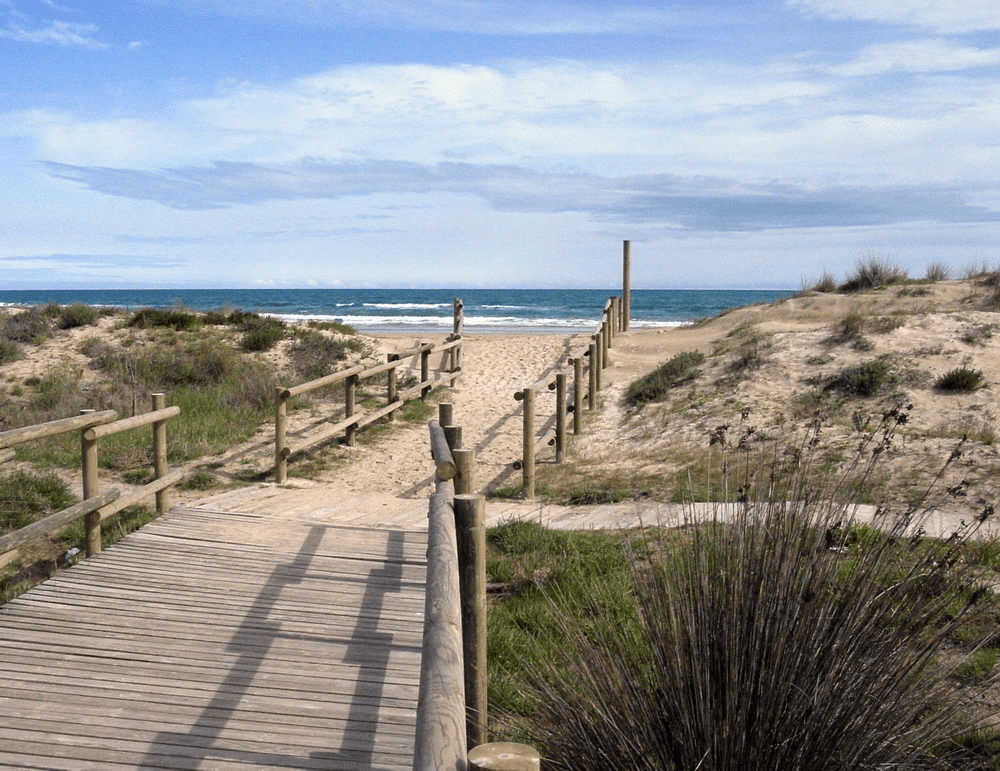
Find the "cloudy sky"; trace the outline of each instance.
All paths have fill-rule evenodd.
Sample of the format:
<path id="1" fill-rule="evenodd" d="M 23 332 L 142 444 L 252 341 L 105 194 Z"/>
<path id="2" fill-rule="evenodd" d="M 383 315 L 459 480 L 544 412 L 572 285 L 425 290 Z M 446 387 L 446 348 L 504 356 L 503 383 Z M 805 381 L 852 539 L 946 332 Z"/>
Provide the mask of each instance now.
<path id="1" fill-rule="evenodd" d="M 1000 7 L 992 0 L 498 0 L 0 0 L 0 288 L 137 287 L 612 287 L 621 281 L 621 241 L 631 239 L 633 286 L 650 288 L 796 288 L 826 272 L 841 277 L 868 256 L 892 259 L 918 277 L 934 261 L 965 269 L 1000 263 Z"/>

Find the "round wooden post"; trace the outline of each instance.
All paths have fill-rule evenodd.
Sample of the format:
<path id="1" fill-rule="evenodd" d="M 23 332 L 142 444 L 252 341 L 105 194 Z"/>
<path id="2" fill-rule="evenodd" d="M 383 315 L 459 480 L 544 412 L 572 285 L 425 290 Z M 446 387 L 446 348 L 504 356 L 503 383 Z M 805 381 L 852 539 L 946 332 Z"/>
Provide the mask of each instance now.
<path id="1" fill-rule="evenodd" d="M 561 464 L 564 460 L 565 450 L 566 419 L 567 411 L 566 407 L 567 377 L 566 373 L 561 372 L 556 375 L 556 398 L 557 402 L 556 421 L 556 462 Z"/>
<path id="2" fill-rule="evenodd" d="M 523 744 L 506 742 L 498 742 L 477 746 L 469 752 L 468 759 L 470 769 L 481 769 L 485 771 L 540 771 L 541 765 L 539 752 L 532 747 Z"/>
<path id="3" fill-rule="evenodd" d="M 486 584 L 485 498 L 481 495 L 456 495 L 454 500 L 462 615 L 467 741 L 469 748 L 485 743 L 487 739 L 487 617 Z"/>
<path id="4" fill-rule="evenodd" d="M 454 479 L 455 490 L 456 494 L 473 494 L 475 490 L 474 467 L 474 460 L 475 452 L 471 449 L 453 449 L 452 454 L 456 469 L 456 475 Z"/>
<path id="5" fill-rule="evenodd" d="M 399 400 L 397 381 L 397 367 L 391 367 L 387 373 L 387 403 L 391 404 Z M 390 353 L 387 356 L 387 362 L 391 363 L 399 359 L 398 354 Z M 395 411 L 389 413 L 388 420 L 395 420 Z"/>
<path id="6" fill-rule="evenodd" d="M 81 459 L 83 496 L 84 500 L 97 496 L 99 491 L 97 439 L 87 439 L 87 429 L 82 429 L 81 434 Z M 96 510 L 85 515 L 85 550 L 87 557 L 102 552 L 101 530 L 100 525 L 101 520 L 100 511 Z M 81 414 L 94 413 L 93 409 L 81 410 Z"/>
<path id="7" fill-rule="evenodd" d="M 623 331 L 628 331 L 631 312 L 630 261 L 630 241 L 626 239 L 623 243 L 623 275 L 622 318 L 621 327 Z"/>
<path id="8" fill-rule="evenodd" d="M 438 408 L 439 416 L 438 421 L 440 426 L 443 428 L 454 425 L 454 415 L 453 404 L 449 403 L 439 403 Z"/>
<path id="9" fill-rule="evenodd" d="M 420 355 L 421 377 L 421 384 L 429 382 L 429 371 L 430 349 L 431 348 L 427 347 L 422 350 Z M 421 390 L 421 400 L 424 400 L 431 390 L 430 385 L 425 385 Z M 421 346 L 426 345 L 422 343 Z"/>
<path id="10" fill-rule="evenodd" d="M 288 457 L 286 440 L 287 422 L 287 400 L 284 394 L 285 389 L 279 385 L 276 389 L 275 428 L 275 468 L 276 484 L 285 484 L 287 480 L 287 457 Z"/>
<path id="11" fill-rule="evenodd" d="M 350 418 L 355 414 L 357 386 L 359 382 L 359 375 L 350 375 L 345 382 L 345 418 Z M 347 446 L 356 446 L 357 425 L 348 425 L 345 432 L 345 442 Z"/>
<path id="12" fill-rule="evenodd" d="M 582 431 L 582 419 L 584 394 L 583 371 L 583 361 L 582 357 L 573 357 L 572 361 L 574 377 L 574 410 L 573 415 L 574 435 L 579 435 Z"/>
<path id="13" fill-rule="evenodd" d="M 154 451 L 154 475 L 157 480 L 168 474 L 167 443 L 167 419 L 152 423 L 152 435 Z M 161 516 L 167 512 L 169 507 L 169 487 L 155 493 L 157 514 Z M 151 394 L 152 410 L 156 411 L 166 407 L 166 396 L 163 392 Z"/>
<path id="14" fill-rule="evenodd" d="M 535 391 L 529 387 L 521 391 L 523 400 L 522 463 L 523 495 L 529 501 L 535 497 L 535 438 L 534 434 L 535 414 Z"/>
<path id="15" fill-rule="evenodd" d="M 589 345 L 589 383 L 588 406 L 591 411 L 597 410 L 597 395 L 599 382 L 598 377 L 599 364 L 598 359 L 598 347 L 595 341 Z"/>

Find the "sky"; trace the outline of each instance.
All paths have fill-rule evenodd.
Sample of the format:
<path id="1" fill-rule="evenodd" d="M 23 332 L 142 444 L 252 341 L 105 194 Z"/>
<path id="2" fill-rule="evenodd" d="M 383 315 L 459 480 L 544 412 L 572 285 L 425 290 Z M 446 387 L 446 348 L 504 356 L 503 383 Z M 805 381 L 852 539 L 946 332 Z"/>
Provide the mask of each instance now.
<path id="1" fill-rule="evenodd" d="M 931 264 L 947 264 L 957 275 L 1000 262 L 1000 5 L 991 0 L 336 0 L 0 0 L 0 289 L 101 288 L 390 287 L 603 288 L 621 285 L 622 241 L 630 240 L 633 288 L 799 288 L 827 274 L 842 279 L 868 258 L 891 261 L 919 278 Z"/>

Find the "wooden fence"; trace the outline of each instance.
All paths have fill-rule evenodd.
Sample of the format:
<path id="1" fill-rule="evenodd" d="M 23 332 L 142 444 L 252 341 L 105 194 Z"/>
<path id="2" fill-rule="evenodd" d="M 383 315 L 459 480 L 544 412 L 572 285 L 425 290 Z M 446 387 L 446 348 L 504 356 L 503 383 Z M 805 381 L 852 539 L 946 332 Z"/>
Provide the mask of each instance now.
<path id="1" fill-rule="evenodd" d="M 9 448 L 31 441 L 80 431 L 83 502 L 50 515 L 12 533 L 0 537 L 0 555 L 4 555 L 31 541 L 63 528 L 82 517 L 85 523 L 85 550 L 88 557 L 102 550 L 100 522 L 154 495 L 158 514 L 164 514 L 168 508 L 168 488 L 183 479 L 184 471 L 168 472 L 166 426 L 168 420 L 181 412 L 179 407 L 167 407 L 165 394 L 152 394 L 152 411 L 121 420 L 115 411 L 87 411 L 78 416 L 36 425 L 0 432 L 0 462 L 12 460 L 15 454 Z M 98 479 L 98 447 L 100 438 L 152 424 L 152 437 L 154 481 L 126 494 L 115 488 L 100 493 Z"/>
<path id="2" fill-rule="evenodd" d="M 439 420 L 429 422 L 430 442 L 436 481 L 428 512 L 428 557 L 424 629 L 413 771 L 438 771 L 442 769 L 507 769 L 511 771 L 537 771 L 540 767 L 539 755 L 531 746 L 507 743 L 489 743 L 487 731 L 486 584 L 485 497 L 473 493 L 473 453 L 460 447 L 461 430 L 451 425 L 452 406 L 446 403 L 439 406 Z"/>
<path id="3" fill-rule="evenodd" d="M 358 430 L 383 418 L 390 417 L 412 397 L 423 399 L 437 385 L 452 385 L 460 374 L 462 337 L 457 333 L 441 345 L 425 344 L 403 352 L 389 354 L 387 363 L 367 368 L 360 365 L 291 387 L 277 387 L 276 392 L 275 429 L 275 477 L 278 484 L 287 482 L 288 457 L 335 438 L 343 438 L 347 446 L 354 446 Z M 289 443 L 287 427 L 287 402 L 293 397 L 342 383 L 344 384 L 344 407 L 342 419 L 324 426 L 301 439 L 293 446 Z M 386 375 L 384 404 L 374 408 L 358 408 L 357 399 L 359 385 L 381 375 Z M 403 390 L 398 388 L 398 370 L 419 358 L 420 375 L 419 382 Z M 431 377 L 430 360 L 433 352 L 449 354 L 444 370 Z"/>
<path id="4" fill-rule="evenodd" d="M 618 334 L 628 329 L 622 299 L 613 295 L 606 303 L 601 319 L 587 348 L 578 351 L 569 356 L 567 365 L 553 374 L 539 380 L 514 394 L 515 399 L 523 402 L 522 458 L 514 463 L 514 467 L 522 471 L 523 495 L 529 499 L 535 498 L 535 472 L 538 454 L 549 446 L 555 447 L 555 463 L 561 463 L 565 460 L 568 415 L 573 414 L 573 435 L 582 434 L 584 403 L 591 412 L 597 409 L 599 392 L 602 388 L 602 372 L 608 365 L 608 352 Z M 540 396 L 555 395 L 555 404 L 546 411 L 548 417 L 542 424 L 543 430 L 539 432 L 536 425 L 539 416 Z"/>

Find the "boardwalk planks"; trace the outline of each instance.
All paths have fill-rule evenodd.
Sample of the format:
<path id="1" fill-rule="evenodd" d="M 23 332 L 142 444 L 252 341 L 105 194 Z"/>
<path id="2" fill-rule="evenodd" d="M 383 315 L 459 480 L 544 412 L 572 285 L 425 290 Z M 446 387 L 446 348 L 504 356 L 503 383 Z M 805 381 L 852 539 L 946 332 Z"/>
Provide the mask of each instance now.
<path id="1" fill-rule="evenodd" d="M 426 535 L 418 532 L 369 529 L 193 509 L 174 512 L 0 608 L 0 767 L 81 771 L 85 769 L 409 769 L 412 763 L 426 568 Z"/>

